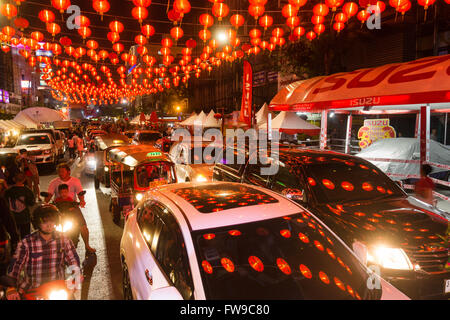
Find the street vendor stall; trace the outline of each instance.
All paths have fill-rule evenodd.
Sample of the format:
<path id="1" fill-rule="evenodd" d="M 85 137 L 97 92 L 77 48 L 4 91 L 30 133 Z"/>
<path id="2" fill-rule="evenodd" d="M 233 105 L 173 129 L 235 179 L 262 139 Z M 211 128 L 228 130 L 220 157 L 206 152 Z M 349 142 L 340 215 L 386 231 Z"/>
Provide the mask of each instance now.
<path id="1" fill-rule="evenodd" d="M 269 110 L 276 111 L 307 112 L 318 112 L 322 114 L 321 123 L 320 146 L 321 150 L 327 148 L 327 124 L 328 112 L 347 114 L 347 130 L 345 146 L 345 152 L 349 154 L 352 122 L 352 115 L 358 114 L 369 115 L 416 113 L 416 136 L 420 142 L 420 164 L 428 163 L 431 165 L 449 170 L 450 166 L 442 163 L 435 163 L 430 161 L 429 153 L 430 137 L 430 114 L 433 112 L 450 113 L 450 55 L 429 57 L 409 62 L 385 65 L 380 67 L 356 70 L 351 72 L 341 73 L 298 81 L 283 88 L 272 100 L 269 106 Z M 449 182 L 437 180 L 437 183 L 448 186 Z M 406 162 L 416 160 L 408 159 L 401 159 Z M 445 127 L 448 127 L 446 115 Z M 437 195 L 442 198 L 449 199 L 442 195 Z M 391 159 L 383 159 L 389 162 Z"/>

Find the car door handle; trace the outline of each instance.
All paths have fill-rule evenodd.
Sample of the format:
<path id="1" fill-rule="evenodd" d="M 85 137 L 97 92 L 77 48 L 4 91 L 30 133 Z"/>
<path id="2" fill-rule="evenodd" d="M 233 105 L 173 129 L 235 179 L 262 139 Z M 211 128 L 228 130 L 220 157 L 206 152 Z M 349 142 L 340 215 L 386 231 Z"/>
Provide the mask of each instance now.
<path id="1" fill-rule="evenodd" d="M 153 278 L 148 269 L 145 270 L 145 275 L 148 282 L 152 287 L 153 284 Z"/>

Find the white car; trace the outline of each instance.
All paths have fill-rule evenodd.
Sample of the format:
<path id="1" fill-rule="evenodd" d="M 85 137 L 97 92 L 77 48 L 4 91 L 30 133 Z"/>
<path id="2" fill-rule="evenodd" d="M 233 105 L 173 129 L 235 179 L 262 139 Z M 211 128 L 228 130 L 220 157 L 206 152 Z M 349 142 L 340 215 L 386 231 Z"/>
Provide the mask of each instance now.
<path id="1" fill-rule="evenodd" d="M 367 269 L 340 239 L 312 214 L 296 203 L 269 190 L 244 184 L 224 182 L 206 183 L 181 183 L 162 186 L 149 191 L 135 209 L 127 215 L 120 247 L 120 251 L 123 273 L 123 292 L 126 299 L 148 300 L 191 299 L 285 299 L 408 299 L 405 295 Z"/>
<path id="2" fill-rule="evenodd" d="M 84 168 L 84 173 L 87 175 L 92 176 L 95 174 L 97 165 L 97 161 L 95 155 L 95 153 L 87 153 L 85 157 L 84 158 L 85 165 Z"/>
<path id="3" fill-rule="evenodd" d="M 51 164 L 52 166 L 56 166 L 58 159 L 58 149 L 54 139 L 49 133 L 24 133 L 20 135 L 14 148 L 16 150 L 26 149 L 28 152 L 28 156 L 33 159 L 36 164 Z"/>
<path id="4" fill-rule="evenodd" d="M 169 155 L 171 159 L 175 164 L 177 178 L 179 182 L 203 182 L 212 181 L 213 175 L 215 151 L 215 145 L 210 142 L 202 142 L 195 141 L 191 142 L 177 142 L 173 144 L 169 151 Z"/>

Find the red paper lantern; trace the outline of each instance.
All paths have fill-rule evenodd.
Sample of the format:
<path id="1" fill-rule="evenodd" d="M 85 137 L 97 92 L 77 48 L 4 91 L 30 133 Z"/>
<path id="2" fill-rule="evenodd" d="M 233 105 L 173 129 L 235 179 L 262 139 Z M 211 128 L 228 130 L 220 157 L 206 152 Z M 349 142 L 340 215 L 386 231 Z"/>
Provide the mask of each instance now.
<path id="1" fill-rule="evenodd" d="M 321 16 L 325 16 L 329 13 L 329 9 L 327 5 L 323 4 L 317 4 L 313 7 L 313 11 L 314 15 Z"/>
<path id="2" fill-rule="evenodd" d="M 63 37 L 61 37 L 59 41 L 62 46 L 66 47 L 71 45 L 72 43 L 71 39 L 65 36 Z"/>
<path id="3" fill-rule="evenodd" d="M 213 25 L 214 21 L 214 18 L 210 15 L 206 13 L 200 15 L 199 20 L 200 24 L 204 26 L 205 29 Z"/>
<path id="4" fill-rule="evenodd" d="M 56 34 L 60 33 L 61 29 L 59 25 L 55 23 L 50 23 L 48 24 L 47 25 L 47 31 L 51 34 L 52 34 L 53 38 Z"/>
<path id="5" fill-rule="evenodd" d="M 2 28 L 2 33 L 8 36 L 9 37 L 13 37 L 15 34 L 15 29 L 13 27 L 9 26 L 6 26 Z"/>
<path id="6" fill-rule="evenodd" d="M 268 0 L 249 0 L 249 3 L 252 5 L 258 5 L 265 6 L 265 4 L 266 4 Z"/>
<path id="7" fill-rule="evenodd" d="M 317 37 L 317 36 L 313 31 L 309 31 L 306 35 L 307 39 L 309 39 L 311 41 Z"/>
<path id="8" fill-rule="evenodd" d="M 58 10 L 59 10 L 60 13 L 64 13 L 64 12 L 71 4 L 70 0 L 52 0 L 52 6 Z"/>
<path id="9" fill-rule="evenodd" d="M 148 10 L 144 7 L 134 7 L 132 10 L 132 14 L 133 18 L 134 18 L 140 22 L 138 23 L 142 23 L 142 21 L 148 17 Z"/>
<path id="10" fill-rule="evenodd" d="M 256 28 L 254 28 L 250 30 L 249 34 L 250 38 L 254 39 L 255 38 L 260 38 L 262 34 L 260 30 Z"/>
<path id="11" fill-rule="evenodd" d="M 325 25 L 323 24 L 316 24 L 313 29 L 316 34 L 318 35 L 322 34 L 325 30 Z"/>
<path id="12" fill-rule="evenodd" d="M 182 37 L 183 37 L 184 32 L 183 32 L 182 28 L 178 27 L 174 27 L 170 30 L 170 34 L 175 40 L 176 41 Z"/>
<path id="13" fill-rule="evenodd" d="M 98 45 L 97 41 L 93 40 L 88 40 L 86 44 L 87 47 L 92 50 L 96 50 L 97 49 L 99 45 Z"/>
<path id="14" fill-rule="evenodd" d="M 367 21 L 367 20 L 370 16 L 370 15 L 367 11 L 366 9 L 362 10 L 357 14 L 357 19 L 361 21 L 361 23 L 363 23 Z"/>
<path id="15" fill-rule="evenodd" d="M 113 50 L 117 52 L 118 53 L 122 52 L 124 49 L 124 45 L 120 43 L 115 43 L 113 46 Z"/>
<path id="16" fill-rule="evenodd" d="M 31 38 L 37 41 L 37 42 L 41 42 L 44 38 L 44 36 L 41 32 L 37 31 L 31 33 Z"/>
<path id="17" fill-rule="evenodd" d="M 188 0 L 175 0 L 174 4 L 173 5 L 174 10 L 178 12 L 181 16 L 182 17 L 191 10 L 191 6 Z"/>
<path id="18" fill-rule="evenodd" d="M 281 38 L 284 34 L 284 30 L 281 28 L 274 28 L 272 31 L 272 36 L 277 38 Z"/>
<path id="19" fill-rule="evenodd" d="M 293 16 L 288 18 L 287 17 L 286 22 L 287 26 L 293 29 L 299 25 L 300 23 L 300 18 L 297 16 Z"/>
<path id="20" fill-rule="evenodd" d="M 398 8 L 399 8 L 405 5 L 409 0 L 390 0 L 389 2 L 391 6 L 395 8 L 397 12 Z"/>
<path id="21" fill-rule="evenodd" d="M 356 3 L 352 2 L 348 2 L 344 4 L 342 11 L 349 17 L 355 16 L 358 11 L 358 6 Z"/>
<path id="22" fill-rule="evenodd" d="M 192 39 L 187 40 L 186 42 L 186 46 L 187 48 L 191 48 L 191 49 L 196 47 L 197 44 L 196 41 L 191 38 Z"/>
<path id="23" fill-rule="evenodd" d="M 199 32 L 199 38 L 205 42 L 211 38 L 211 32 L 209 30 L 205 29 Z"/>
<path id="24" fill-rule="evenodd" d="M 410 10 L 411 6 L 411 2 L 409 1 L 404 5 L 402 6 L 397 9 L 398 12 L 402 13 L 402 16 L 404 16 L 406 12 Z"/>
<path id="25" fill-rule="evenodd" d="M 338 33 L 345 28 L 345 24 L 340 22 L 337 22 L 333 24 L 334 31 L 335 29 Z"/>
<path id="26" fill-rule="evenodd" d="M 229 12 L 229 8 L 226 4 L 222 3 L 215 3 L 212 8 L 212 12 L 214 16 L 218 18 L 219 21 L 223 20 L 221 19 L 227 16 Z"/>
<path id="27" fill-rule="evenodd" d="M 253 16 L 257 21 L 258 17 L 259 17 L 263 15 L 265 10 L 264 6 L 256 5 L 250 5 L 248 9 L 250 15 Z"/>
<path id="28" fill-rule="evenodd" d="M 134 5 L 137 7 L 147 7 L 151 5 L 151 0 L 133 0 Z"/>
<path id="29" fill-rule="evenodd" d="M 55 18 L 55 16 L 53 12 L 49 10 L 41 10 L 39 13 L 38 18 L 43 22 L 47 24 L 50 23 L 54 22 Z"/>
<path id="30" fill-rule="evenodd" d="M 282 15 L 286 18 L 293 17 L 291 16 L 296 16 L 298 12 L 298 7 L 296 7 L 290 4 L 286 4 L 282 9 Z"/>
<path id="31" fill-rule="evenodd" d="M 114 44 L 116 42 L 120 40 L 120 36 L 119 33 L 115 32 L 108 32 L 107 36 L 108 40 Z"/>
<path id="32" fill-rule="evenodd" d="M 19 29 L 22 31 L 27 28 L 28 28 L 29 24 L 28 20 L 24 18 L 19 17 L 14 20 L 14 25 Z"/>
<path id="33" fill-rule="evenodd" d="M 182 19 L 181 18 L 181 14 L 173 9 L 172 9 L 168 11 L 167 16 L 168 14 L 168 19 L 174 23 L 176 25 L 178 20 Z"/>
<path id="34" fill-rule="evenodd" d="M 418 0 L 418 4 L 424 7 L 425 12 L 428 8 L 430 6 L 433 4 L 434 4 L 435 0 Z"/>
<path id="35" fill-rule="evenodd" d="M 94 0 L 93 3 L 93 7 L 95 11 L 101 15 L 101 19 L 103 22 L 103 14 L 109 11 L 110 7 L 110 5 L 108 1 L 106 0 Z"/>
<path id="36" fill-rule="evenodd" d="M 0 11 L 1 14 L 9 19 L 10 19 L 16 16 L 17 14 L 17 7 L 12 4 L 6 3 L 1 6 Z"/>
<path id="37" fill-rule="evenodd" d="M 299 8 L 305 5 L 307 1 L 308 0 L 289 0 L 289 3 L 294 6 L 298 8 Z"/>
<path id="38" fill-rule="evenodd" d="M 142 34 L 148 38 L 154 35 L 155 33 L 155 31 L 154 27 L 148 24 L 147 24 L 143 26 L 142 26 L 141 30 Z"/>
<path id="39" fill-rule="evenodd" d="M 109 27 L 112 33 L 113 32 L 119 33 L 123 32 L 124 28 L 124 25 L 119 21 L 115 20 L 115 21 L 110 22 Z"/>
<path id="40" fill-rule="evenodd" d="M 325 19 L 324 16 L 319 16 L 315 15 L 311 18 L 311 22 L 314 24 L 323 24 Z"/>
<path id="41" fill-rule="evenodd" d="M 142 46 L 146 44 L 147 42 L 147 38 L 144 36 L 140 34 L 135 37 L 135 41 L 137 44 Z"/>
<path id="42" fill-rule="evenodd" d="M 339 23 L 343 23 L 347 22 L 348 18 L 346 14 L 344 13 L 339 13 L 335 15 L 335 21 Z"/>
<path id="43" fill-rule="evenodd" d="M 83 40 L 90 36 L 91 34 L 92 33 L 90 28 L 88 27 L 81 27 L 78 31 L 79 35 L 83 38 Z"/>
<path id="44" fill-rule="evenodd" d="M 235 14 L 230 17 L 230 23 L 237 29 L 245 23 L 245 20 L 243 16 L 239 14 Z"/>
<path id="45" fill-rule="evenodd" d="M 325 4 L 330 8 L 332 9 L 332 12 L 335 12 L 337 7 L 341 6 L 342 5 L 344 1 L 342 0 L 325 0 Z"/>
<path id="46" fill-rule="evenodd" d="M 165 47 L 172 47 L 173 43 L 171 39 L 169 38 L 163 38 L 161 42 L 162 46 Z"/>
<path id="47" fill-rule="evenodd" d="M 305 34 L 305 29 L 303 27 L 299 26 L 300 27 L 296 27 L 292 32 L 295 36 L 299 38 Z"/>
<path id="48" fill-rule="evenodd" d="M 265 29 L 263 30 L 267 30 L 273 23 L 273 18 L 269 15 L 263 15 L 259 20 L 259 25 Z"/>

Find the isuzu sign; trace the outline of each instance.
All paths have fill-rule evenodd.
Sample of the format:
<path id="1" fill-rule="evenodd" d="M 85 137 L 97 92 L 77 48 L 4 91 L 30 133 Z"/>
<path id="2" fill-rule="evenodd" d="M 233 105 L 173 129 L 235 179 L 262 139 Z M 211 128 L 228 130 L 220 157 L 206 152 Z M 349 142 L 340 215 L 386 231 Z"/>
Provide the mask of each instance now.
<path id="1" fill-rule="evenodd" d="M 239 121 L 244 122 L 251 127 L 252 119 L 252 67 L 248 61 L 244 61 L 243 80 L 243 90 L 240 115 Z"/>
<path id="2" fill-rule="evenodd" d="M 351 72 L 341 73 L 298 81 L 285 87 L 274 97 L 269 106 L 270 110 L 285 111 L 300 111 L 317 112 L 322 110 L 380 105 L 400 105 L 450 102 L 450 55 L 429 57 L 405 63 L 391 64 L 375 68 L 355 70 Z"/>

